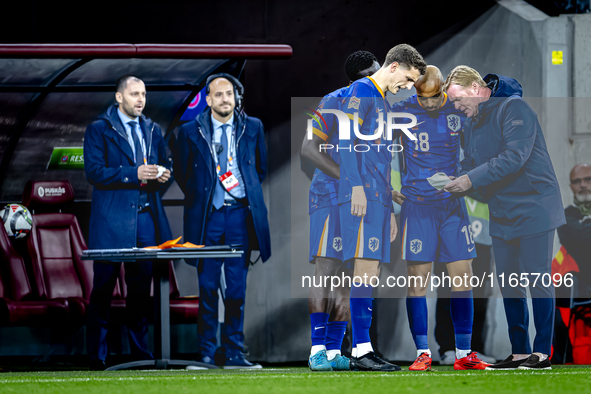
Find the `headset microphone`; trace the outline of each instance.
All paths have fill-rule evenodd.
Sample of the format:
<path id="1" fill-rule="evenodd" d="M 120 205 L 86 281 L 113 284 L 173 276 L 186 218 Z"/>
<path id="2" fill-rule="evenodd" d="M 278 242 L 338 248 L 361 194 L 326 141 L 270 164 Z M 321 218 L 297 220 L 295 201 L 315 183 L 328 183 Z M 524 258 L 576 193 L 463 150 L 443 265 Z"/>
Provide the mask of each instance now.
<path id="1" fill-rule="evenodd" d="M 225 73 L 221 73 L 215 74 L 209 76 L 206 81 L 206 93 L 209 94 L 210 92 L 210 85 L 212 81 L 218 78 L 224 78 L 230 81 L 234 87 L 235 105 L 236 110 L 241 111 L 244 91 L 244 88 L 241 82 L 235 77 L 229 74 Z"/>

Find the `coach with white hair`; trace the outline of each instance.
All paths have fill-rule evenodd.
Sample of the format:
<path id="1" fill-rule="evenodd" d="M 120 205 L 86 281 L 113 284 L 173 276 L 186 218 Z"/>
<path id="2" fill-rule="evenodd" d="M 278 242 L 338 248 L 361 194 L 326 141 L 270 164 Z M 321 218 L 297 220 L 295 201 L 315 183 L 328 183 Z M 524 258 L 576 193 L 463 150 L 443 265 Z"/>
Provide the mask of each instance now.
<path id="1" fill-rule="evenodd" d="M 469 117 L 464 126 L 465 158 L 462 162 L 462 175 L 447 185 L 445 190 L 459 195 L 477 191 L 488 203 L 490 212 L 490 233 L 492 237 L 499 284 L 501 288 L 513 354 L 503 361 L 486 368 L 491 370 L 522 369 L 550 369 L 551 342 L 554 316 L 554 288 L 551 278 L 551 266 L 555 229 L 566 222 L 559 187 L 538 119 L 536 114 L 522 97 L 522 87 L 516 79 L 490 73 L 483 79 L 477 71 L 467 66 L 457 66 L 448 76 L 444 86 L 450 100 Z M 536 334 L 532 351 L 528 334 L 529 314 L 526 298 L 527 285 L 531 293 Z"/>

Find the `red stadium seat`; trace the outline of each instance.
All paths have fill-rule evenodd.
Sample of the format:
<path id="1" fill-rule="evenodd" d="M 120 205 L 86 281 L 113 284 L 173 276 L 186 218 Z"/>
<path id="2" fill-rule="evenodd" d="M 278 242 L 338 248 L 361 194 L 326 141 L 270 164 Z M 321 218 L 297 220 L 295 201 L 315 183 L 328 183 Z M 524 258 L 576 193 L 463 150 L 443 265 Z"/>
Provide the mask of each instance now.
<path id="1" fill-rule="evenodd" d="M 28 243 L 39 298 L 50 300 L 67 300 L 72 318 L 84 319 L 92 288 L 93 272 L 92 261 L 81 260 L 82 251 L 87 249 L 78 221 L 73 214 L 58 212 L 74 200 L 73 191 L 69 181 L 28 181 L 23 194 L 23 204 L 33 212 L 33 225 Z M 180 297 L 172 260 L 169 264 L 171 323 L 196 323 L 199 304 L 198 298 L 190 297 Z M 119 316 L 124 317 L 125 300 L 127 293 L 124 265 L 122 265 L 121 272 L 114 290 L 112 305 L 114 309 L 112 316 L 116 324 Z"/>
<path id="2" fill-rule="evenodd" d="M 92 286 L 93 271 L 92 262 L 81 260 L 82 251 L 87 249 L 86 244 L 76 217 L 72 214 L 58 212 L 74 200 L 73 190 L 68 180 L 65 181 L 27 181 L 23 195 L 23 204 L 33 212 L 32 229 L 28 241 L 28 245 L 39 298 L 50 300 L 68 300 L 71 317 L 84 320 Z M 51 213 L 40 213 L 40 212 L 54 211 Z"/>
<path id="3" fill-rule="evenodd" d="M 2 255 L 0 262 L 0 325 L 4 326 L 9 325 L 21 326 L 26 325 L 44 325 L 50 323 L 64 321 L 68 314 L 68 300 L 38 300 L 33 293 L 27 275 L 23 259 L 14 249 L 4 227 L 0 225 L 0 248 Z"/>

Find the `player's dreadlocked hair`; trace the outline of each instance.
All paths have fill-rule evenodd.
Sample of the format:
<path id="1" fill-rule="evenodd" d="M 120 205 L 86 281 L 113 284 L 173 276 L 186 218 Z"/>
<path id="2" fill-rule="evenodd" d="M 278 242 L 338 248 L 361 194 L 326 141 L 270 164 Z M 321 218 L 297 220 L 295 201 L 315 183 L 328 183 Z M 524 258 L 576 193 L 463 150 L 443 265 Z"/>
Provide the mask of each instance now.
<path id="1" fill-rule="evenodd" d="M 345 66 L 346 73 L 351 81 L 355 81 L 359 78 L 358 73 L 370 67 L 374 64 L 374 61 L 377 62 L 377 58 L 371 53 L 366 51 L 356 51 L 347 58 Z"/>
<path id="2" fill-rule="evenodd" d="M 385 62 L 382 67 L 386 67 L 390 65 L 394 62 L 396 62 L 407 69 L 412 67 L 418 69 L 421 75 L 424 75 L 426 71 L 426 64 L 423 58 L 415 48 L 407 44 L 401 44 L 390 49 L 386 56 Z"/>

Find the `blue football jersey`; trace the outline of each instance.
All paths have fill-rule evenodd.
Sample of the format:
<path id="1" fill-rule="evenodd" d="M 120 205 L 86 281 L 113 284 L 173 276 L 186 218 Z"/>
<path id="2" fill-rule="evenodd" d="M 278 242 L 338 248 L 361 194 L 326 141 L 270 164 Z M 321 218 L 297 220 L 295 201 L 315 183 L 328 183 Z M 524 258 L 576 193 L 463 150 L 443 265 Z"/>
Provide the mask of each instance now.
<path id="1" fill-rule="evenodd" d="M 393 141 L 384 141 L 386 126 L 384 130 L 379 139 L 366 141 L 356 137 L 351 127 L 351 140 L 339 139 L 339 153 L 341 157 L 338 203 L 342 204 L 350 201 L 353 186 L 363 186 L 367 200 L 378 201 L 392 209 L 391 168 L 392 154 L 387 147 Z M 345 99 L 342 101 L 341 110 L 349 116 L 350 120 L 354 121 L 354 114 L 358 113 L 359 133 L 365 135 L 375 135 L 379 125 L 379 116 L 386 122 L 388 106 L 384 93 L 371 77 L 365 77 L 353 83 L 344 95 Z"/>
<path id="2" fill-rule="evenodd" d="M 457 176 L 459 171 L 460 132 L 465 120 L 465 114 L 455 108 L 445 94 L 444 101 L 438 112 L 428 112 L 421 106 L 416 95 L 410 97 L 393 105 L 390 111 L 412 113 L 417 119 L 417 125 L 410 130 L 418 140 L 414 141 L 404 135 L 401 136 L 401 144 L 403 145 L 404 167 L 401 172 L 402 193 L 410 200 L 420 202 L 449 201 L 452 197 L 451 193 L 439 191 L 429 184 L 427 178 L 439 172 L 444 173 L 449 176 Z"/>
<path id="3" fill-rule="evenodd" d="M 309 193 L 309 214 L 321 208 L 337 205 L 339 181 L 323 173 L 320 169 L 316 168 L 313 177 Z M 331 114 L 322 114 L 324 121 L 320 125 L 314 118 L 312 132 L 326 142 L 336 148 L 338 144 L 338 125 L 335 121 L 336 117 Z M 347 91 L 348 87 L 343 87 L 330 93 L 323 98 L 317 108 L 317 111 L 323 109 L 338 109 L 340 102 L 339 98 Z M 340 157 L 335 148 L 324 151 L 340 166 Z"/>

